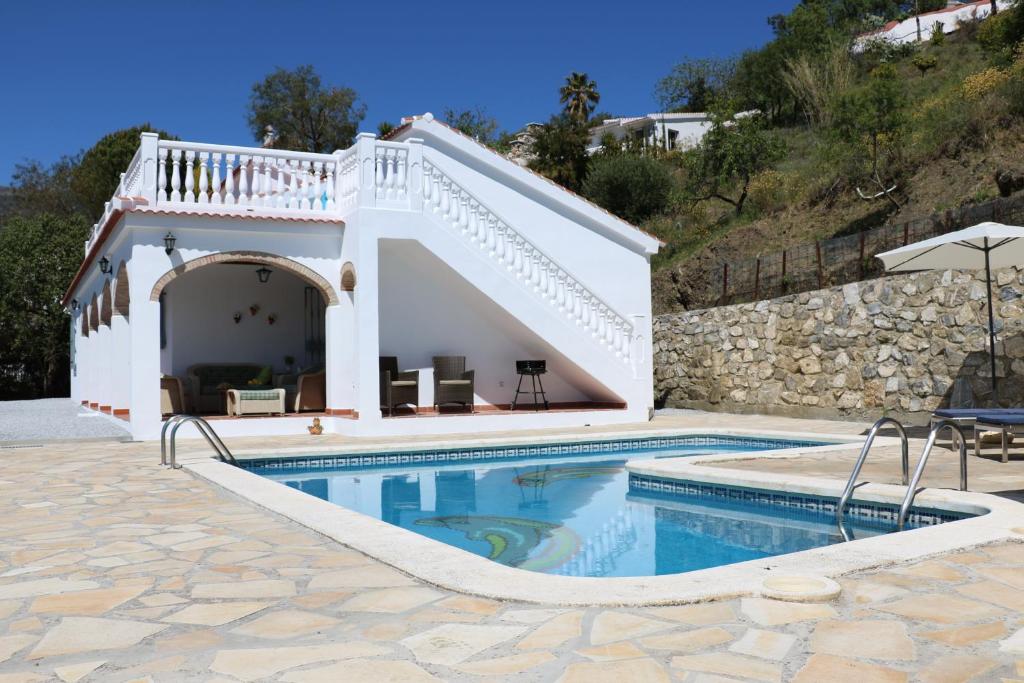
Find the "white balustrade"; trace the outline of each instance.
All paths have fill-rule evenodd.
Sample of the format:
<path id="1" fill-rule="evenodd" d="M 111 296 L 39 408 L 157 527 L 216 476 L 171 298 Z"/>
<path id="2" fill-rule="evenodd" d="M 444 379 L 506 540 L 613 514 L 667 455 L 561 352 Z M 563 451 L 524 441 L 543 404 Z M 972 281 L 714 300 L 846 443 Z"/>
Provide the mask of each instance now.
<path id="1" fill-rule="evenodd" d="M 356 169 L 345 156 L 319 154 L 160 140 L 157 149 L 157 204 L 164 204 L 248 206 L 296 212 L 332 212 L 336 210 L 335 190 L 340 164 L 349 164 L 344 168 Z M 359 185 L 343 175 L 343 200 L 354 199 Z"/>
<path id="2" fill-rule="evenodd" d="M 621 360 L 628 363 L 632 347 L 633 327 L 541 250 L 462 188 L 436 166 L 424 160 L 422 183 L 423 211 L 434 214 L 452 228 L 453 232 L 493 261 L 495 265 L 506 269 L 541 301 L 546 303 L 565 316 Z M 391 191 L 387 181 L 391 165 L 380 161 L 389 157 L 377 147 L 374 183 L 378 199 Z M 396 183 L 400 174 L 395 170 Z"/>

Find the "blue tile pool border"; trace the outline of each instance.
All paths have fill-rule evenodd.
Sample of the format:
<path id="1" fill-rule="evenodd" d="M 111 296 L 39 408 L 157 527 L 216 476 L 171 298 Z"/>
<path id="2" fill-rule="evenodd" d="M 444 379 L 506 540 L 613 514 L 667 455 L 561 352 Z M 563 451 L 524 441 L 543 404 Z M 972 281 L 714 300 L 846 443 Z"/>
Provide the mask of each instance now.
<path id="1" fill-rule="evenodd" d="M 729 500 L 768 509 L 781 507 L 793 510 L 803 510 L 814 515 L 835 515 L 838 498 L 827 496 L 690 481 L 668 479 L 634 473 L 630 473 L 629 484 L 630 493 L 650 494 L 670 500 L 677 496 L 683 496 Z M 845 515 L 849 518 L 881 524 L 895 524 L 899 509 L 898 504 L 862 501 L 854 499 L 849 502 Z M 908 515 L 908 524 L 915 527 L 930 526 L 970 518 L 976 515 L 954 511 L 919 507 L 912 507 Z"/>
<path id="2" fill-rule="evenodd" d="M 697 434 L 693 435 L 642 437 L 623 439 L 596 440 L 562 443 L 517 445 L 399 451 L 386 452 L 291 456 L 287 455 L 239 460 L 239 465 L 245 469 L 268 469 L 273 470 L 354 468 L 464 462 L 546 456 L 573 455 L 628 451 L 653 451 L 680 446 L 738 446 L 760 450 L 770 450 L 831 445 L 831 442 L 763 437 Z"/>

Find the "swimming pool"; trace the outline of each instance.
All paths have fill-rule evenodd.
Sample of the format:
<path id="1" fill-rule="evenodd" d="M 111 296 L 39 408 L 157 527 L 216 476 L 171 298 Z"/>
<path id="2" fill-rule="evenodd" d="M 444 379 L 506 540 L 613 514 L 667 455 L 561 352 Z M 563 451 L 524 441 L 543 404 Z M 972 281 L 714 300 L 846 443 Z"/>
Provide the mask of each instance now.
<path id="1" fill-rule="evenodd" d="M 656 479 L 628 473 L 626 463 L 633 459 L 672 458 L 723 452 L 748 452 L 823 445 L 817 442 L 717 435 L 687 436 L 501 447 L 257 459 L 244 464 L 248 470 L 317 497 L 508 566 L 531 571 L 570 576 L 614 577 L 674 574 L 825 546 L 844 541 L 835 524 L 834 499 L 773 491 Z M 848 529 L 856 539 L 894 531 L 895 505 L 855 503 L 847 515 Z M 929 525 L 964 517 L 953 512 L 918 510 L 911 516 L 911 525 Z"/>

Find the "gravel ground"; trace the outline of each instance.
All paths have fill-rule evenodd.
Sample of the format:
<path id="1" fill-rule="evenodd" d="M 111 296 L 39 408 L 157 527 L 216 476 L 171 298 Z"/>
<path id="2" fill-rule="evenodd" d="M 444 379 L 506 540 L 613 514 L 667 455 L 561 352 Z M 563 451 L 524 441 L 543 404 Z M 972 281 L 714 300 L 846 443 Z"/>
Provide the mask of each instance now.
<path id="1" fill-rule="evenodd" d="M 46 442 L 83 439 L 105 439 L 126 440 L 131 439 L 128 430 L 113 418 L 81 407 L 76 401 L 67 398 L 11 401 L 0 402 L 0 444 L 7 442 Z"/>

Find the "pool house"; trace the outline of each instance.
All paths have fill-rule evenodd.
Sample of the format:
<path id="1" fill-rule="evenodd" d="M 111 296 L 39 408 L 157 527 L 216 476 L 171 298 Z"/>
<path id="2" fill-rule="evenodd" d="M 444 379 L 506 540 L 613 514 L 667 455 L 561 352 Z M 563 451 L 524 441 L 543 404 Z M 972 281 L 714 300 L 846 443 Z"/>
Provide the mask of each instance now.
<path id="1" fill-rule="evenodd" d="M 83 261 L 62 302 L 72 314 L 72 396 L 86 406 L 128 421 L 134 439 L 155 439 L 168 415 L 188 413 L 215 419 L 217 432 L 226 436 L 306 434 L 315 417 L 325 433 L 378 436 L 471 432 L 628 423 L 648 420 L 652 405 L 650 260 L 660 241 L 426 115 L 410 119 L 385 139 L 360 133 L 352 147 L 329 154 L 172 141 L 147 133 L 85 245 Z"/>

